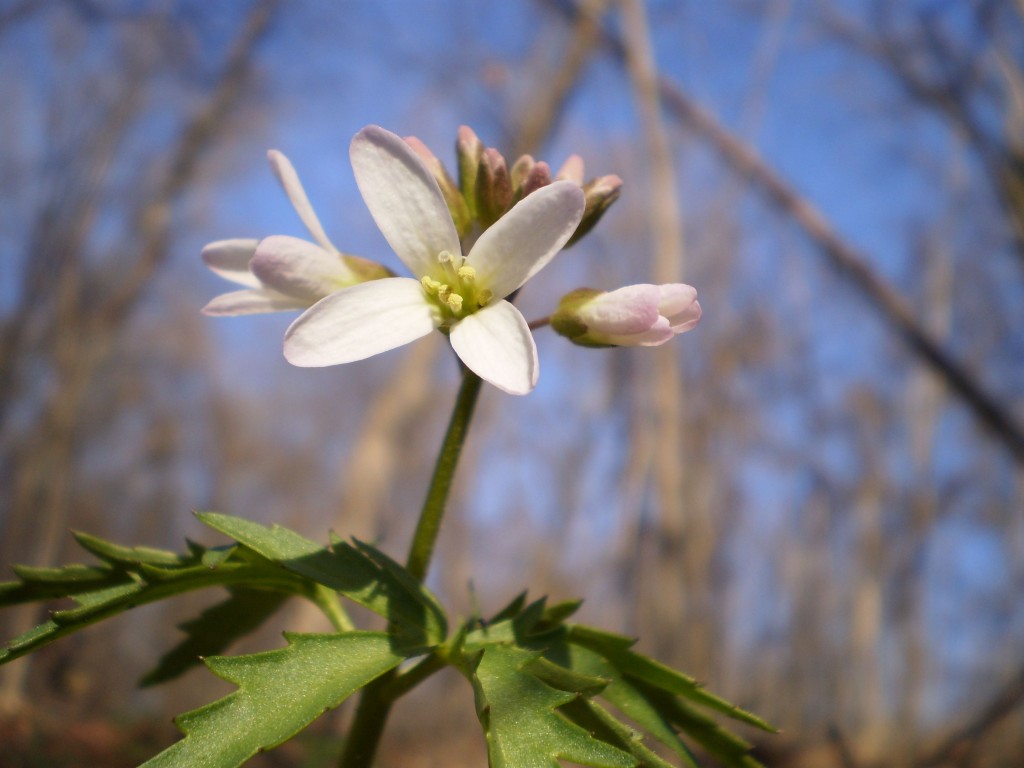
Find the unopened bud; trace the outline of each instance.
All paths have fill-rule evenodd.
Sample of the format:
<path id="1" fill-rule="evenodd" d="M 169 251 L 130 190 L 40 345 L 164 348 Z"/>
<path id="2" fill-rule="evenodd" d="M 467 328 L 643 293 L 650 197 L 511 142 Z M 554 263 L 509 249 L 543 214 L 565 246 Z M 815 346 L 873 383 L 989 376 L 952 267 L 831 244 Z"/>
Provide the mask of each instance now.
<path id="1" fill-rule="evenodd" d="M 476 182 L 476 205 L 477 217 L 484 227 L 490 226 L 505 213 L 511 204 L 513 194 L 510 176 L 504 157 L 495 149 L 487 148 L 483 153 Z"/>
<path id="2" fill-rule="evenodd" d="M 536 163 L 523 184 L 522 195 L 524 197 L 539 189 L 552 183 L 552 179 L 550 167 L 546 162 L 541 161 Z"/>
<path id="3" fill-rule="evenodd" d="M 551 319 L 552 329 L 579 345 L 595 347 L 604 346 L 657 346 L 695 327 L 701 318 L 701 309 L 694 287 L 683 284 L 660 285 L 641 284 L 627 286 L 608 292 L 580 288 L 563 297 Z"/>
<path id="4" fill-rule="evenodd" d="M 617 200 L 621 191 L 622 181 L 617 175 L 607 175 L 595 179 L 582 186 L 586 201 L 584 213 L 579 224 L 567 243 L 566 247 L 573 244 L 588 233 L 597 223 L 611 204 Z"/>
<path id="5" fill-rule="evenodd" d="M 460 237 L 464 236 L 468 230 L 471 220 L 468 207 L 459 188 L 448 173 L 443 164 L 422 141 L 415 137 L 411 136 L 404 139 L 426 166 L 436 180 L 451 214 Z"/>
<path id="6" fill-rule="evenodd" d="M 556 180 L 568 180 L 582 186 L 584 181 L 585 168 L 583 159 L 579 155 L 573 154 L 566 160 L 557 173 L 555 177 Z"/>
<path id="7" fill-rule="evenodd" d="M 520 200 L 524 195 L 522 189 L 530 173 L 537 163 L 531 155 L 525 154 L 516 160 L 510 171 L 510 176 L 515 198 Z"/>
<path id="8" fill-rule="evenodd" d="M 467 207 L 470 221 L 477 218 L 476 198 L 477 178 L 484 151 L 484 146 L 473 130 L 467 126 L 459 126 L 456 148 L 460 190 Z"/>

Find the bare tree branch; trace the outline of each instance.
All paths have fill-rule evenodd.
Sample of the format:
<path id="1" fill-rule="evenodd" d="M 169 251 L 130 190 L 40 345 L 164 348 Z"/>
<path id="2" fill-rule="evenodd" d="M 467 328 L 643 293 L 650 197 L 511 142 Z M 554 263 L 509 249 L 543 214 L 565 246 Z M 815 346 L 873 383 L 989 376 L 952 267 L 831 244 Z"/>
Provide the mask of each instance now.
<path id="1" fill-rule="evenodd" d="M 817 209 L 788 185 L 755 151 L 730 133 L 704 109 L 691 100 L 674 84 L 663 78 L 659 81 L 661 97 L 668 112 L 706 140 L 731 169 L 748 180 L 769 202 L 797 222 L 833 268 L 853 284 L 917 357 L 937 374 L 1018 461 L 1024 463 L 1024 429 L 1007 409 L 917 320 L 908 302 L 868 266 L 868 259 L 840 237 Z M 620 63 L 625 61 L 625 48 L 618 36 L 605 30 L 601 40 L 609 51 Z M 578 13 L 572 0 L 547 0 L 548 4 L 573 21 Z"/>

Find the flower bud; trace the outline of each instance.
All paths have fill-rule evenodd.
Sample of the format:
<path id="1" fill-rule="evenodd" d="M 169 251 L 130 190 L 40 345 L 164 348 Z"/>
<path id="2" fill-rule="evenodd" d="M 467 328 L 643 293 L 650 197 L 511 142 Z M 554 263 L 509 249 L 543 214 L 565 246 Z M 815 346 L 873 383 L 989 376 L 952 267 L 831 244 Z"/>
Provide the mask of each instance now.
<path id="1" fill-rule="evenodd" d="M 573 244 L 587 234 L 599 221 L 609 206 L 617 200 L 621 192 L 622 180 L 616 175 L 606 175 L 592 180 L 582 186 L 586 197 L 586 205 L 584 214 L 579 225 L 567 243 L 566 247 Z"/>
<path id="2" fill-rule="evenodd" d="M 464 236 L 468 230 L 471 221 L 468 207 L 459 188 L 452 179 L 442 163 L 421 140 L 413 136 L 404 139 L 424 163 L 437 182 L 449 209 L 460 237 Z"/>
<path id="3" fill-rule="evenodd" d="M 656 346 L 664 343 L 674 336 L 692 329 L 700 321 L 701 311 L 694 287 L 683 284 L 669 284 L 663 285 L 637 284 L 606 292 L 590 289 L 579 289 L 564 296 L 551 319 L 551 327 L 577 345 L 596 347 L 609 346 Z"/>
<path id="4" fill-rule="evenodd" d="M 510 171 L 510 176 L 515 198 L 520 200 L 524 195 L 522 189 L 530 173 L 536 165 L 535 159 L 531 155 L 525 154 L 516 160 Z"/>
<path id="5" fill-rule="evenodd" d="M 483 154 L 476 179 L 476 206 L 477 218 L 484 227 L 488 227 L 500 218 L 512 204 L 513 190 L 510 175 L 504 158 L 496 149 L 486 148 Z"/>
<path id="6" fill-rule="evenodd" d="M 464 125 L 459 127 L 456 145 L 456 149 L 460 189 L 468 209 L 469 219 L 473 220 L 477 218 L 478 214 L 476 207 L 476 194 L 477 178 L 484 151 L 484 145 L 472 129 Z"/>
<path id="7" fill-rule="evenodd" d="M 539 161 L 534 166 L 525 180 L 522 189 L 522 196 L 524 197 L 539 189 L 552 183 L 552 178 L 549 165 L 543 161 Z"/>
<path id="8" fill-rule="evenodd" d="M 573 154 L 563 164 L 555 176 L 555 180 L 570 180 L 581 186 L 584 184 L 584 178 L 585 168 L 583 159 L 579 155 Z"/>

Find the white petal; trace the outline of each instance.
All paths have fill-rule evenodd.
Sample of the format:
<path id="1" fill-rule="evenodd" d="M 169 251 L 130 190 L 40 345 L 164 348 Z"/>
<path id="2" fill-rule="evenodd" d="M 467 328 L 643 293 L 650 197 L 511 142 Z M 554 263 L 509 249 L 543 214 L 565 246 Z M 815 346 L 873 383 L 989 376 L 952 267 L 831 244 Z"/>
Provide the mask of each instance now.
<path id="1" fill-rule="evenodd" d="M 205 246 L 201 253 L 201 257 L 206 265 L 215 273 L 233 282 L 253 288 L 260 288 L 260 281 L 250 272 L 249 263 L 254 254 L 259 241 L 255 239 L 227 239 L 212 242 Z"/>
<path id="2" fill-rule="evenodd" d="M 250 289 L 219 295 L 209 302 L 202 310 L 204 314 L 214 316 L 228 316 L 286 311 L 304 309 L 310 306 L 311 302 L 294 298 L 269 289 Z"/>
<path id="3" fill-rule="evenodd" d="M 683 333 L 692 329 L 699 323 L 702 315 L 702 309 L 698 301 L 694 300 L 692 304 L 684 311 L 679 313 L 673 317 L 668 319 L 675 334 Z"/>
<path id="4" fill-rule="evenodd" d="M 539 373 L 539 365 L 536 347 L 527 323 L 519 311 L 507 301 L 500 301 L 463 319 L 451 329 L 450 340 L 453 348 L 465 365 L 483 379 L 509 394 L 522 395 L 529 393 L 535 387 Z"/>
<path id="5" fill-rule="evenodd" d="M 337 250 L 329 240 L 305 192 L 298 175 L 293 166 L 283 153 L 273 149 L 268 151 L 268 157 L 271 167 L 303 223 L 314 239 L 325 249 L 329 251 Z"/>
<path id="6" fill-rule="evenodd" d="M 697 298 L 697 292 L 695 288 L 686 284 L 674 283 L 676 284 L 665 284 L 657 286 L 659 291 L 658 307 L 659 313 L 672 321 L 675 316 L 688 311 Z"/>
<path id="7" fill-rule="evenodd" d="M 659 298 L 659 287 L 648 284 L 639 284 L 620 288 L 608 293 L 602 294 L 582 305 L 575 314 L 591 331 L 607 334 L 630 334 L 641 333 L 653 327 L 659 318 L 658 304 Z"/>
<path id="8" fill-rule="evenodd" d="M 663 317 L 659 317 L 656 323 L 649 329 L 641 333 L 626 335 L 610 335 L 601 339 L 606 343 L 621 346 L 658 346 L 672 339 L 675 335 L 667 320 Z"/>
<path id="9" fill-rule="evenodd" d="M 261 241 L 251 262 L 251 270 L 266 286 L 287 295 L 308 300 L 308 305 L 340 289 L 359 282 L 337 252 L 327 251 L 317 245 L 298 238 L 287 236 L 271 236 Z"/>
<path id="10" fill-rule="evenodd" d="M 542 188 L 525 197 L 480 236 L 467 257 L 467 262 L 476 270 L 478 283 L 491 291 L 496 298 L 503 298 L 513 292 L 547 264 L 553 258 L 576 229 L 585 208 L 585 196 L 578 186 L 568 181 L 559 181 Z"/>
<path id="11" fill-rule="evenodd" d="M 417 155 L 400 137 L 377 126 L 368 126 L 355 135 L 351 143 L 350 156 L 356 181 L 365 202 L 383 235 L 400 259 L 418 278 L 436 271 L 438 255 L 445 250 L 457 256 L 461 254 L 460 242 L 450 212 L 434 177 Z"/>
<path id="12" fill-rule="evenodd" d="M 438 326 L 436 311 L 426 300 L 419 282 L 410 278 L 388 278 L 359 284 L 330 295 L 317 303 L 304 313 L 290 326 L 285 335 L 284 354 L 287 360 L 296 366 L 319 367 L 357 361 L 403 345 L 428 334 Z"/>

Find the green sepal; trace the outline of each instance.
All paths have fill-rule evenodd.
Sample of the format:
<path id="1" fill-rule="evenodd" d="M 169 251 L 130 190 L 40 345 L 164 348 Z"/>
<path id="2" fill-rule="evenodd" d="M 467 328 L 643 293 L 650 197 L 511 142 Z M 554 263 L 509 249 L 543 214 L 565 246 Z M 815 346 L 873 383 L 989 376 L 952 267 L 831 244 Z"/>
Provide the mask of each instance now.
<path id="1" fill-rule="evenodd" d="M 233 642 L 255 630 L 288 600 L 288 594 L 237 587 L 229 589 L 230 597 L 206 609 L 197 617 L 179 625 L 180 629 L 186 633 L 187 637 L 162 657 L 155 668 L 146 674 L 139 683 L 142 688 L 173 680 L 201 663 L 203 657 L 221 653 Z"/>
<path id="2" fill-rule="evenodd" d="M 144 764 L 144 768 L 235 768 L 259 752 L 267 750 L 288 740 L 326 711 L 336 707 L 350 695 L 397 665 L 406 657 L 393 650 L 392 638 L 381 632 L 354 631 L 340 634 L 285 634 L 288 645 L 283 648 L 246 656 L 208 658 L 205 663 L 219 677 L 238 686 L 238 690 L 219 700 L 181 716 L 175 720 L 185 737 Z"/>
<path id="3" fill-rule="evenodd" d="M 397 642 L 404 647 L 428 648 L 439 644 L 447 634 L 447 623 L 444 611 L 438 600 L 400 565 L 370 545 L 357 541 L 352 544 L 342 543 L 330 548 L 322 546 L 289 529 L 276 525 L 269 527 L 245 519 L 217 513 L 206 512 L 196 514 L 203 523 L 221 532 L 291 572 L 337 591 L 355 602 L 388 619 L 390 628 Z"/>

